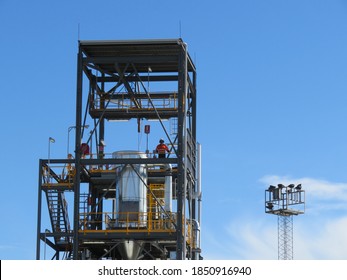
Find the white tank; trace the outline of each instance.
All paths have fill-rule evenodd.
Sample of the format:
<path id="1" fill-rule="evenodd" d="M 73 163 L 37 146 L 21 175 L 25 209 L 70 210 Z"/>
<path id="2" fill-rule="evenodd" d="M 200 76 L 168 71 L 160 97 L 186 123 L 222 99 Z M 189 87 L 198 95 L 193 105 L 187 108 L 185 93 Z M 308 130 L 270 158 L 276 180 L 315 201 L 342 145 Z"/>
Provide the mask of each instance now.
<path id="1" fill-rule="evenodd" d="M 132 165 L 119 165 L 115 166 L 116 170 L 118 171 L 119 177 L 116 188 L 117 198 L 117 203 L 118 221 L 120 225 L 128 221 L 128 226 L 145 226 L 147 218 L 146 214 L 147 210 L 147 190 L 146 186 L 147 182 L 147 174 L 146 165 L 142 164 Z M 146 153 L 135 151 L 119 151 L 112 154 L 113 158 L 146 158 Z"/>

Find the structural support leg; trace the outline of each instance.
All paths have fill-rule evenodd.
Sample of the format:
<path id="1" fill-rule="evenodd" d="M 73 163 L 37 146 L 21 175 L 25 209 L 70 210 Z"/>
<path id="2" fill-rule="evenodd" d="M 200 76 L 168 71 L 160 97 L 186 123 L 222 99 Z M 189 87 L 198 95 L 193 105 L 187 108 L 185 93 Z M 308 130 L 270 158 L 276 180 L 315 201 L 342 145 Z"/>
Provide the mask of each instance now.
<path id="1" fill-rule="evenodd" d="M 73 259 L 78 259 L 79 245 L 79 210 L 80 188 L 80 182 L 81 166 L 80 162 L 81 156 L 81 133 L 82 111 L 82 84 L 83 64 L 82 66 L 83 60 L 82 53 L 79 49 L 78 58 L 77 77 L 76 112 L 76 135 L 75 139 L 76 143 L 75 148 L 75 171 L 76 169 L 74 184 L 74 212 L 73 235 Z"/>

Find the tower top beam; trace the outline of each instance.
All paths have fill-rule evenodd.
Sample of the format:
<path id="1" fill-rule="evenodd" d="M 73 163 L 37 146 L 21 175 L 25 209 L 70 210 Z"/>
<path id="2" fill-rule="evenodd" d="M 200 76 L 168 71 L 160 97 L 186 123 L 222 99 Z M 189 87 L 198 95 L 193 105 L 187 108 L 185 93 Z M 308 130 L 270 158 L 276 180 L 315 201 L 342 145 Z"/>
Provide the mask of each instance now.
<path id="1" fill-rule="evenodd" d="M 122 40 L 84 41 L 79 41 L 79 46 L 84 56 L 84 59 L 93 63 L 101 70 L 116 74 L 117 72 L 115 63 L 121 64 L 122 68 L 126 67 L 126 63 L 132 62 L 136 64 L 136 68 L 139 73 L 156 72 L 177 72 L 179 68 L 179 55 L 182 50 L 186 50 L 187 46 L 181 39 L 168 39 L 164 40 Z M 195 71 L 195 66 L 188 53 L 188 58 L 187 65 L 188 71 Z M 131 66 L 129 70 L 131 73 Z"/>

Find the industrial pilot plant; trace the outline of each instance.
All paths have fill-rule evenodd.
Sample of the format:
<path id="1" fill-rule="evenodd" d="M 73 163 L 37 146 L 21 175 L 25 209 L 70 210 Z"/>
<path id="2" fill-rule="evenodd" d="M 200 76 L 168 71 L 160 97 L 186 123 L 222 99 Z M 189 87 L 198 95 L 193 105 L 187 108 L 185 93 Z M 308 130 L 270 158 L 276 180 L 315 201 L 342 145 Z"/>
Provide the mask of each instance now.
<path id="1" fill-rule="evenodd" d="M 202 259 L 200 239 L 201 227 L 201 148 L 197 141 L 197 108 L 196 69 L 187 49 L 187 44 L 180 39 L 159 40 L 95 41 L 79 41 L 77 60 L 77 84 L 76 95 L 71 95 L 71 102 L 76 101 L 76 117 L 74 126 L 69 127 L 67 154 L 58 159 L 49 157 L 39 161 L 37 236 L 36 259 L 127 259 L 136 260 L 159 259 Z M 133 140 L 125 133 L 120 133 L 118 127 L 135 124 L 138 133 L 144 132 L 147 137 L 147 149 L 124 148 L 124 142 L 129 142 L 129 148 Z M 159 153 L 155 148 L 160 138 L 167 149 Z M 149 135 L 155 139 L 153 150 L 148 147 Z M 74 144 L 69 148 L 70 132 L 74 132 Z M 108 151 L 109 143 L 118 148 Z"/>

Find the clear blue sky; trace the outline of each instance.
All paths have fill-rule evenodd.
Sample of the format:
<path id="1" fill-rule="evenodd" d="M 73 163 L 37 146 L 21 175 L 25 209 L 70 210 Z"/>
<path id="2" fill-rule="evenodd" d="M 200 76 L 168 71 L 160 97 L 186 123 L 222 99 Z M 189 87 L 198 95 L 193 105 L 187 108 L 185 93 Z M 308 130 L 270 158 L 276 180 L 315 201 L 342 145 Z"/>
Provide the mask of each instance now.
<path id="1" fill-rule="evenodd" d="M 1 138 L 1 202 L 0 259 L 35 259 L 38 170 L 39 158 L 47 158 L 48 137 L 53 136 L 57 141 L 51 148 L 51 158 L 65 158 L 67 145 L 67 128 L 75 123 L 76 63 L 78 39 L 85 40 L 162 39 L 182 37 L 187 43 L 189 51 L 197 66 L 198 82 L 198 139 L 203 149 L 203 201 L 202 242 L 203 256 L 207 259 L 277 259 L 277 218 L 264 213 L 264 190 L 271 184 L 301 183 L 306 191 L 307 206 L 305 215 L 294 218 L 294 259 L 347 259 L 347 0 L 291 0 L 159 1 L 89 1 L 0 0 L 0 24 Z"/>

